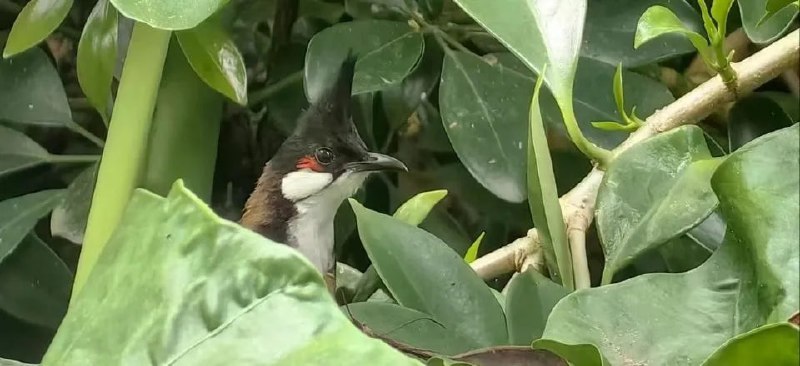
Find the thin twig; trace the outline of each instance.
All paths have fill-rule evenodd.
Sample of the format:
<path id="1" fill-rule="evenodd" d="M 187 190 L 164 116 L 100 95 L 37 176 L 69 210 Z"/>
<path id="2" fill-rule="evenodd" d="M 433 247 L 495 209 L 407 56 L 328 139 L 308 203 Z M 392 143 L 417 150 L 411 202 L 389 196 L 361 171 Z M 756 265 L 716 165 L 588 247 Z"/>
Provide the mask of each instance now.
<path id="1" fill-rule="evenodd" d="M 740 62 L 731 64 L 738 76 L 736 96 L 726 87 L 719 76 L 712 78 L 667 106 L 657 111 L 647 119 L 645 125 L 634 133 L 612 152 L 615 157 L 632 146 L 657 134 L 683 125 L 697 123 L 725 104 L 751 92 L 768 81 L 773 79 L 784 71 L 797 65 L 800 54 L 800 31 L 795 30 L 778 41 Z M 519 271 L 522 261 L 518 261 L 521 252 L 527 255 L 539 250 L 535 239 L 535 229 L 531 229 L 526 237 L 517 240 L 472 262 L 471 266 L 482 278 L 487 279 L 512 271 Z M 584 180 L 560 199 L 567 229 L 591 222 L 598 189 L 604 173 L 595 167 Z M 586 235 L 587 224 L 582 235 Z"/>

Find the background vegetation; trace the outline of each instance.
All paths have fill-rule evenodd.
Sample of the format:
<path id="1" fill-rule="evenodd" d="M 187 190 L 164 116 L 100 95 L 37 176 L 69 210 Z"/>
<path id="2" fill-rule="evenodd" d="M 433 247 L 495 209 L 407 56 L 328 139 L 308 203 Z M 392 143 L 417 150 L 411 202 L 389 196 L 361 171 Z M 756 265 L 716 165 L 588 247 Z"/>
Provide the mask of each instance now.
<path id="1" fill-rule="evenodd" d="M 789 321 L 799 307 L 798 140 L 799 103 L 797 1 L 775 0 L 503 0 L 179 0 L 143 2 L 126 0 L 0 0 L 0 311 L 0 358 L 47 365 L 134 364 L 384 364 L 421 363 L 626 365 L 633 364 L 798 364 L 798 328 Z M 315 270 L 293 253 L 233 224 L 264 165 L 292 129 L 298 115 L 318 94 L 348 48 L 360 55 L 354 85 L 355 123 L 369 148 L 398 157 L 409 166 L 409 173 L 376 175 L 336 215 L 337 304 L 331 300 Z"/>

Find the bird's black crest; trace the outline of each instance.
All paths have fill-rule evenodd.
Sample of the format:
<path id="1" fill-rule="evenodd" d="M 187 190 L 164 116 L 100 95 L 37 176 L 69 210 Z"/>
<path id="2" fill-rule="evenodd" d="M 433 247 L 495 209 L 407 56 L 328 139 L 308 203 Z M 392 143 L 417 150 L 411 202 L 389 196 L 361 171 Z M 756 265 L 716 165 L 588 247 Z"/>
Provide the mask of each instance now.
<path id="1" fill-rule="evenodd" d="M 337 74 L 330 78 L 331 82 L 319 99 L 311 105 L 309 109 L 303 113 L 298 123 L 296 134 L 304 134 L 314 130 L 326 130 L 331 132 L 335 130 L 350 130 L 352 126 L 351 115 L 351 98 L 355 67 L 358 58 L 349 50 L 338 70 Z"/>

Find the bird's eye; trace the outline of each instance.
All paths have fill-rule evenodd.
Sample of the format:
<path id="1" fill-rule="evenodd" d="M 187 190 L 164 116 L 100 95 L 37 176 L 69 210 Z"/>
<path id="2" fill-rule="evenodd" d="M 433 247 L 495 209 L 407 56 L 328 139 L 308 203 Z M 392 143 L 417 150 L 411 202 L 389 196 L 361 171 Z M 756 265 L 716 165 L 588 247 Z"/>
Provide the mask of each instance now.
<path id="1" fill-rule="evenodd" d="M 330 164 L 334 159 L 334 154 L 330 149 L 326 148 L 320 148 L 316 150 L 315 155 L 316 160 L 321 164 L 324 165 Z"/>

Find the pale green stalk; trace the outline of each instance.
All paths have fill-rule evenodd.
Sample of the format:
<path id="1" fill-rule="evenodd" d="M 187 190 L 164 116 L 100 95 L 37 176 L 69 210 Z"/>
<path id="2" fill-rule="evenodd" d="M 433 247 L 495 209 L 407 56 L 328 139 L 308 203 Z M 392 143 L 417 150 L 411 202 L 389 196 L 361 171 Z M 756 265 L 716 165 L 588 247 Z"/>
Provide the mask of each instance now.
<path id="1" fill-rule="evenodd" d="M 74 299 L 81 289 L 104 247 L 120 220 L 133 190 L 140 184 L 142 172 L 146 161 L 146 154 L 153 113 L 171 32 L 152 28 L 145 24 L 136 22 L 130 41 L 110 124 L 105 148 L 100 163 L 83 245 L 73 287 L 72 298 Z"/>

